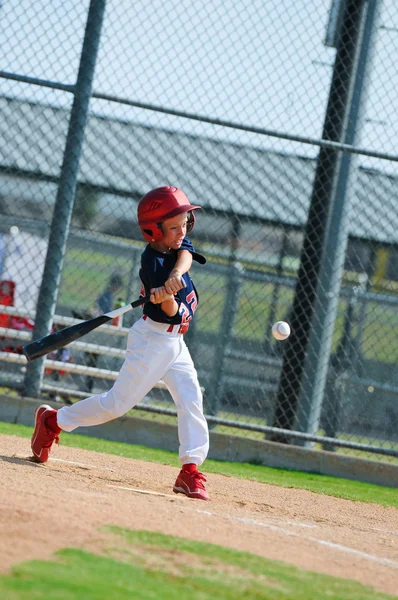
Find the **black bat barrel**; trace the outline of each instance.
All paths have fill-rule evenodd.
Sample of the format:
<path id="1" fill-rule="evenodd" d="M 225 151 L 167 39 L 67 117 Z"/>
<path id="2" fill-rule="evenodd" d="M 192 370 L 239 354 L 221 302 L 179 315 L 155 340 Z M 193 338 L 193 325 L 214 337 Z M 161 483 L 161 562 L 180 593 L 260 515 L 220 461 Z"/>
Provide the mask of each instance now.
<path id="1" fill-rule="evenodd" d="M 67 345 L 76 340 L 100 326 L 112 320 L 110 316 L 102 315 L 94 318 L 63 329 L 57 332 L 53 333 L 31 342 L 23 347 L 23 351 L 28 361 L 32 361 Z"/>
<path id="2" fill-rule="evenodd" d="M 85 335 L 100 326 L 112 320 L 113 317 L 116 316 L 117 310 L 108 313 L 113 316 L 105 315 L 101 315 L 63 329 L 31 342 L 23 347 L 23 351 L 28 361 L 32 361 L 67 345 Z M 149 301 L 151 295 L 149 294 L 134 301 L 129 305 L 133 308 L 136 308 Z M 127 311 L 123 310 L 120 314 Z"/>

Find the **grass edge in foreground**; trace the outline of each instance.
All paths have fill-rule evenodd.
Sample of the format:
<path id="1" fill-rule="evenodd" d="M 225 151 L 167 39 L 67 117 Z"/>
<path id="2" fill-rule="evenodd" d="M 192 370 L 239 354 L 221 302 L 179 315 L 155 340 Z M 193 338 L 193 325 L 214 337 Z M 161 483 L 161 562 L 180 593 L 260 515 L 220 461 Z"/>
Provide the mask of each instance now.
<path id="1" fill-rule="evenodd" d="M 51 561 L 36 560 L 22 563 L 13 568 L 10 574 L 0 576 L 0 593 L 9 600 L 47 599 L 49 590 L 57 590 L 57 596 L 73 600 L 115 597 L 121 600 L 133 597 L 138 599 L 159 598 L 166 600 L 187 596 L 195 600 L 233 600 L 244 595 L 249 600 L 260 598 L 264 600 L 322 600 L 326 597 L 332 600 L 393 600 L 393 596 L 385 594 L 351 579 L 344 579 L 307 570 L 249 553 L 213 544 L 142 530 L 136 531 L 114 526 L 106 526 L 100 530 L 111 535 L 105 538 L 102 550 L 95 554 L 82 549 L 69 548 L 58 551 Z"/>

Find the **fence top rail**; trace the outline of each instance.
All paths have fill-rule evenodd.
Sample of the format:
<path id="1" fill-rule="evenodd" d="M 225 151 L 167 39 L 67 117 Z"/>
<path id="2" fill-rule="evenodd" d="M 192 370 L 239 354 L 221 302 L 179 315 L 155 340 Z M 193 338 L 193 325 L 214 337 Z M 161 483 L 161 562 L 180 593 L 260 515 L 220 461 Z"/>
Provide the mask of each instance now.
<path id="1" fill-rule="evenodd" d="M 258 135 L 277 138 L 332 150 L 343 151 L 350 153 L 392 161 L 398 163 L 398 155 L 359 147 L 344 143 L 323 139 L 291 134 L 280 131 L 248 125 L 222 119 L 208 117 L 200 114 L 168 108 L 154 104 L 135 101 L 114 95 L 92 91 L 91 97 L 98 99 L 143 109 L 149 111 L 175 116 L 181 118 L 210 124 L 221 127 L 258 134 Z M 1 70 L 0 73 L 0 78 L 17 81 L 23 83 L 54 89 L 74 94 L 77 88 L 73 85 L 27 76 Z"/>

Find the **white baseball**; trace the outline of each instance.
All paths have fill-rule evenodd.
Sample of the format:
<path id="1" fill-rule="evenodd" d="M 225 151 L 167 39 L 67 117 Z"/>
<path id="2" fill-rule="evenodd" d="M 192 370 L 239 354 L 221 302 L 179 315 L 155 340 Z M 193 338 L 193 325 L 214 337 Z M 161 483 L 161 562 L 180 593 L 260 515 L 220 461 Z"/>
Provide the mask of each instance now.
<path id="1" fill-rule="evenodd" d="M 273 337 L 277 340 L 284 340 L 288 338 L 291 332 L 290 327 L 288 323 L 283 321 L 277 321 L 272 327 L 272 333 Z"/>

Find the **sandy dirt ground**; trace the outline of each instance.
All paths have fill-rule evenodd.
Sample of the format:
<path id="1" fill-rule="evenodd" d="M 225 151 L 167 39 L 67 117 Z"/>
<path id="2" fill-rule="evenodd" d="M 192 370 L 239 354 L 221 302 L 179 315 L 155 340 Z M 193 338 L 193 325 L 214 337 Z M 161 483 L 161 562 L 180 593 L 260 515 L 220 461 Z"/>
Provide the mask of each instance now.
<path id="1" fill-rule="evenodd" d="M 42 465 L 26 460 L 30 455 L 30 440 L 9 436 L 0 436 L 0 572 L 8 572 L 12 565 L 30 559 L 50 559 L 57 550 L 67 547 L 95 548 L 101 536 L 99 529 L 104 525 L 117 525 L 128 528 L 150 530 L 217 544 L 253 553 L 310 570 L 354 580 L 393 595 L 398 591 L 398 509 L 338 499 L 295 489 L 289 489 L 218 475 L 208 475 L 207 488 L 211 496 L 211 502 L 193 500 L 172 493 L 172 486 L 178 471 L 177 458 L 175 467 L 150 463 L 60 446 L 55 448 L 48 464 Z"/>

